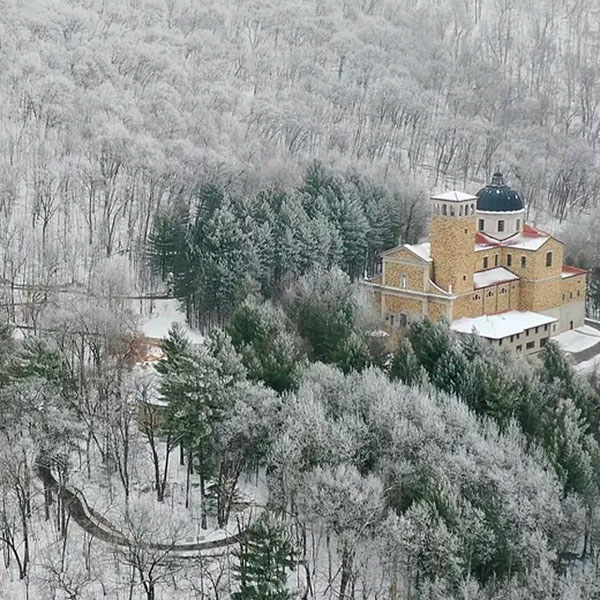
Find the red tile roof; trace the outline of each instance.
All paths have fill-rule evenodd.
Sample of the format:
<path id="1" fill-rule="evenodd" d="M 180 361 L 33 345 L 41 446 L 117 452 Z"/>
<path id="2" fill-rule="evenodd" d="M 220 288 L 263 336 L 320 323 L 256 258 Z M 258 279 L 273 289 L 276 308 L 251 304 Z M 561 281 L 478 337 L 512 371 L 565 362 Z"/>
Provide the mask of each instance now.
<path id="1" fill-rule="evenodd" d="M 573 266 L 563 265 L 562 270 L 563 273 L 568 273 L 571 275 L 581 275 L 586 274 L 589 272 L 587 270 L 578 268 Z"/>

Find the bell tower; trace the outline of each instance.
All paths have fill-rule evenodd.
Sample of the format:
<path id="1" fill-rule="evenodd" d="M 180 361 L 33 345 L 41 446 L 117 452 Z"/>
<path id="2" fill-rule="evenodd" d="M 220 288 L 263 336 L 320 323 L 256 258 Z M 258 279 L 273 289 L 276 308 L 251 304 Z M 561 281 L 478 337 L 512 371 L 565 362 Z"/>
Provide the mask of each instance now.
<path id="1" fill-rule="evenodd" d="M 430 239 L 434 273 L 434 282 L 443 289 L 454 294 L 459 294 L 473 291 L 474 256 L 474 250 L 476 227 L 476 207 L 477 197 L 459 191 L 452 191 L 431 197 L 432 213 Z"/>

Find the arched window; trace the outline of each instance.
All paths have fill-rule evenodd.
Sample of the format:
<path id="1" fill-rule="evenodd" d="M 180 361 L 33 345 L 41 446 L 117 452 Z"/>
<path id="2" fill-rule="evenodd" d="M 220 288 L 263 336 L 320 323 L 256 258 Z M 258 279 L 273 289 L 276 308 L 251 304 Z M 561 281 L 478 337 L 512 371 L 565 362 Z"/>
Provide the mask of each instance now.
<path id="1" fill-rule="evenodd" d="M 455 207 L 456 206 L 452 205 L 450 207 L 450 216 L 455 216 L 456 212 L 455 214 Z"/>
<path id="2" fill-rule="evenodd" d="M 406 289 L 407 287 L 407 277 L 405 273 L 404 272 L 401 276 L 401 287 L 402 289 Z"/>
<path id="3" fill-rule="evenodd" d="M 546 253 L 546 267 L 551 267 L 552 265 L 553 257 L 553 253 L 550 251 Z"/>
<path id="4" fill-rule="evenodd" d="M 521 268 L 524 269 L 526 268 L 527 260 L 525 256 L 521 256 Z"/>
<path id="5" fill-rule="evenodd" d="M 447 206 L 446 204 L 442 204 L 442 213 L 443 215 L 447 215 Z"/>
<path id="6" fill-rule="evenodd" d="M 475 211 L 474 206 L 474 204 L 471 204 L 470 208 L 470 212 L 472 216 L 473 215 Z"/>
<path id="7" fill-rule="evenodd" d="M 461 204 L 459 207 L 459 216 L 463 216 L 463 207 Z"/>

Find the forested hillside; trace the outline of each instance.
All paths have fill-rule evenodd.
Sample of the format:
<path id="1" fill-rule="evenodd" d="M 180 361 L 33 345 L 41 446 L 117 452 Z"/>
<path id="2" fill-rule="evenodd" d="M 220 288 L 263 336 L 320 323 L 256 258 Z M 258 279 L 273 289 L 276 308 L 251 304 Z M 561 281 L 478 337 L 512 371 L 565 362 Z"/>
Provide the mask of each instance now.
<path id="1" fill-rule="evenodd" d="M 595 150 L 600 132 L 598 43 L 599 8 L 581 0 L 448 0 L 306 0 L 274 2 L 192 1 L 33 1 L 25 3 L 6 0 L 0 15 L 0 189 L 2 274 L 6 279 L 37 283 L 86 281 L 91 268 L 104 257 L 125 252 L 138 274 L 140 258 L 158 210 L 194 199 L 198 186 L 209 183 L 233 193 L 255 192 L 274 185 L 281 189 L 297 186 L 306 167 L 316 158 L 339 174 L 357 170 L 377 185 L 399 191 L 415 185 L 425 190 L 447 181 L 460 186 L 487 179 L 496 165 L 501 165 L 512 184 L 521 189 L 531 206 L 541 206 L 563 217 L 595 205 L 599 187 Z M 149 286 L 146 275 L 138 285 Z"/>
<path id="2" fill-rule="evenodd" d="M 551 343 L 532 365 L 477 338 L 455 336 L 445 324 L 418 323 L 390 353 L 373 336 L 369 315 L 346 275 L 335 270 L 310 272 L 288 288 L 280 306 L 250 300 L 237 309 L 225 330 L 214 329 L 203 345 L 192 345 L 177 326 L 163 342 L 164 360 L 132 365 L 145 346 L 132 337 L 135 326 L 110 298 L 83 305 L 74 303 L 45 316 L 51 332 L 15 342 L 8 326 L 0 329 L 0 544 L 4 553 L 0 579 L 1 600 L 97 600 L 259 600 L 378 600 L 595 600 L 599 590 L 597 505 L 600 487 L 600 388 L 597 375 L 584 380 Z"/>
<path id="3" fill-rule="evenodd" d="M 587 315 L 600 315 L 600 159 L 600 8 L 590 0 L 0 0 L 0 441 L 0 600 L 598 600 L 600 593 L 598 500 L 600 496 L 600 373 L 578 371 L 551 341 L 531 361 L 474 336 L 454 334 L 446 323 L 419 322 L 389 335 L 361 278 L 376 272 L 381 251 L 426 236 L 429 192 L 456 186 L 474 193 L 498 166 L 525 199 L 531 217 L 561 229 L 567 263 L 592 269 Z M 168 327 L 147 328 L 147 305 L 157 308 L 154 321 Z"/>

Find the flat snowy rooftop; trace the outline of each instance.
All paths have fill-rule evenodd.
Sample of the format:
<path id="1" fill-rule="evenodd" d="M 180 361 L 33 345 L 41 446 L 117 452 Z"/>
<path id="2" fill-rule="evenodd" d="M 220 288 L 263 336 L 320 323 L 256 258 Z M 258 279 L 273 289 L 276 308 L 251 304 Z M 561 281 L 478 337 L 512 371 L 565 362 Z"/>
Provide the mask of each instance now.
<path id="1" fill-rule="evenodd" d="M 519 311 L 514 310 L 494 315 L 486 315 L 474 318 L 470 318 L 466 317 L 455 321 L 451 324 L 451 329 L 461 333 L 475 333 L 483 337 L 491 339 L 502 339 L 509 336 L 519 334 L 529 329 L 556 322 L 556 318 L 529 311 Z"/>
<path id="2" fill-rule="evenodd" d="M 488 270 L 476 272 L 473 274 L 474 288 L 477 289 L 487 287 L 498 283 L 519 280 L 518 276 L 503 267 L 496 267 Z"/>
<path id="3" fill-rule="evenodd" d="M 587 325 L 564 332 L 552 338 L 564 352 L 576 354 L 594 346 L 600 342 L 600 331 Z"/>
<path id="4" fill-rule="evenodd" d="M 449 191 L 433 196 L 432 195 L 432 200 L 438 200 L 458 202 L 463 201 L 476 201 L 477 197 L 467 193 L 459 191 Z"/>

